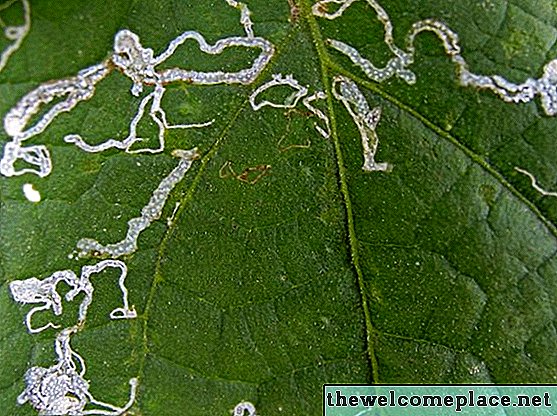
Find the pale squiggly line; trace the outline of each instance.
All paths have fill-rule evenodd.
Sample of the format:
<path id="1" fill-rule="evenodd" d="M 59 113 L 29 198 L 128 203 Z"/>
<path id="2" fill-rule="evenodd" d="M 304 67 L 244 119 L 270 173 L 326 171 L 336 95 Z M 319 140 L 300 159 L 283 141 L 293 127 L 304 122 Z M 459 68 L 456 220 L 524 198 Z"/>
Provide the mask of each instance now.
<path id="1" fill-rule="evenodd" d="M 72 348 L 70 344 L 71 335 L 78 331 L 78 326 L 63 329 L 57 336 L 55 342 L 55 349 L 58 359 L 58 363 L 48 368 L 40 367 L 32 367 L 27 370 L 24 377 L 26 388 L 18 397 L 17 402 L 21 405 L 29 402 L 32 407 L 39 412 L 39 416 L 64 415 L 84 415 L 117 416 L 121 415 L 131 407 L 135 400 L 137 384 L 137 379 L 133 378 L 129 380 L 130 388 L 130 396 L 128 401 L 122 408 L 95 399 L 89 391 L 89 384 L 85 377 L 86 369 L 85 360 L 76 352 Z M 85 407 L 90 404 L 104 408 L 109 410 L 97 409 L 85 410 Z M 76 362 L 81 366 L 79 371 Z"/>
<path id="2" fill-rule="evenodd" d="M 0 72 L 3 70 L 12 54 L 18 50 L 29 32 L 31 24 L 30 7 L 28 0 L 21 0 L 24 14 L 24 24 L 20 26 L 4 26 L 4 36 L 9 40 L 15 41 L 0 53 Z"/>
<path id="3" fill-rule="evenodd" d="M 284 76 L 281 74 L 273 74 L 271 80 L 266 82 L 253 91 L 249 98 L 250 105 L 255 112 L 266 106 L 283 109 L 296 107 L 300 99 L 305 107 L 314 115 L 323 121 L 325 125 L 325 130 L 315 122 L 314 127 L 324 138 L 330 138 L 330 125 L 328 116 L 322 111 L 311 104 L 314 100 L 326 99 L 325 93 L 321 91 L 316 92 L 308 97 L 307 95 L 309 91 L 308 87 L 302 85 L 294 78 L 292 74 Z M 273 88 L 279 86 L 289 86 L 295 91 L 282 102 L 276 102 L 265 99 L 259 102 L 256 101 L 258 95 L 269 89 Z"/>
<path id="4" fill-rule="evenodd" d="M 379 3 L 374 0 L 365 0 L 375 10 L 378 20 L 383 24 L 385 32 L 384 39 L 385 43 L 394 55 L 383 68 L 376 67 L 367 59 L 362 56 L 357 49 L 339 40 L 331 39 L 326 40 L 332 48 L 344 54 L 372 80 L 378 82 L 382 82 L 396 75 L 409 84 L 414 84 L 417 76 L 407 67 L 414 63 L 415 55 L 415 39 L 418 34 L 425 31 L 433 32 L 442 42 L 444 49 L 456 66 L 459 79 L 461 85 L 490 90 L 506 102 L 515 103 L 525 103 L 533 100 L 536 95 L 540 95 L 542 108 L 549 117 L 557 114 L 557 59 L 552 60 L 544 66 L 542 78 L 536 79 L 529 78 L 523 84 L 516 84 L 499 75 L 483 75 L 475 74 L 470 71 L 467 63 L 461 55 L 458 35 L 445 24 L 433 19 L 424 19 L 413 24 L 406 37 L 406 51 L 401 49 L 395 44 L 393 36 L 393 26 L 389 16 Z M 312 10 L 314 15 L 328 19 L 333 20 L 341 16 L 347 8 L 357 0 L 322 0 L 314 4 Z M 327 9 L 329 4 L 337 4 L 342 5 L 333 13 L 329 13 Z"/>
<path id="5" fill-rule="evenodd" d="M 235 8 L 239 9 L 241 13 L 240 22 L 244 27 L 244 29 L 248 38 L 254 38 L 253 25 L 251 18 L 251 14 L 252 14 L 250 10 L 245 3 L 239 2 L 235 0 L 225 0 L 227 4 Z"/>
<path id="6" fill-rule="evenodd" d="M 255 112 L 266 106 L 269 106 L 275 108 L 294 108 L 302 97 L 306 96 L 308 92 L 308 88 L 300 84 L 291 74 L 284 77 L 280 74 L 273 74 L 271 80 L 261 85 L 253 91 L 249 98 L 250 105 Z M 286 98 L 283 103 L 278 103 L 271 101 L 265 99 L 258 103 L 255 101 L 258 95 L 271 88 L 282 85 L 286 85 L 291 87 L 294 91 L 291 95 Z"/>
<path id="7" fill-rule="evenodd" d="M 557 192 L 549 191 L 544 190 L 541 186 L 539 186 L 536 179 L 533 174 L 532 174 L 526 170 L 518 167 L 513 168 L 518 172 L 525 175 L 529 178 L 531 182 L 531 186 L 537 191 L 544 196 L 546 196 L 557 197 Z"/>
<path id="8" fill-rule="evenodd" d="M 72 288 L 65 296 L 67 301 L 73 301 L 77 295 L 84 292 L 85 296 L 79 307 L 79 318 L 78 325 L 82 325 L 85 321 L 88 308 L 92 301 L 94 288 L 90 280 L 91 275 L 99 273 L 109 267 L 121 269 L 119 284 L 123 298 L 123 307 L 114 309 L 110 314 L 111 319 L 130 319 L 138 317 L 134 308 L 129 306 L 128 293 L 125 283 L 127 272 L 127 267 L 123 262 L 116 260 L 105 260 L 91 266 L 83 266 L 79 279 L 72 270 L 58 271 L 44 279 L 40 280 L 34 277 L 23 280 L 14 280 L 8 285 L 14 301 L 25 304 L 33 304 L 42 303 L 43 305 L 34 307 L 27 313 L 25 321 L 29 333 L 38 333 L 50 328 L 59 328 L 50 322 L 40 328 L 33 328 L 31 321 L 34 314 L 40 311 L 51 310 L 57 317 L 63 313 L 62 299 L 57 290 L 57 284 L 63 282 Z"/>
<path id="9" fill-rule="evenodd" d="M 326 94 L 322 91 L 318 91 L 313 94 L 304 98 L 302 101 L 304 106 L 312 113 L 324 122 L 326 128 L 323 128 L 316 123 L 314 123 L 314 128 L 325 138 L 330 138 L 331 131 L 329 117 L 321 110 L 317 108 L 311 104 L 313 101 L 326 99 Z"/>
<path id="10" fill-rule="evenodd" d="M 163 179 L 153 194 L 147 205 L 142 209 L 140 217 L 133 218 L 128 221 L 128 231 L 125 239 L 117 243 L 104 245 L 95 240 L 88 238 L 84 238 L 78 241 L 77 246 L 79 250 L 78 256 L 83 257 L 91 254 L 102 255 L 107 255 L 114 258 L 133 253 L 137 250 L 137 241 L 140 233 L 150 226 L 152 222 L 160 218 L 164 206 L 169 195 L 172 190 L 184 177 L 186 173 L 190 168 L 193 162 L 198 156 L 197 149 L 192 149 L 187 151 L 181 150 L 174 150 L 173 154 L 180 158 L 178 165 L 168 176 Z"/>
<path id="11" fill-rule="evenodd" d="M 245 4 L 232 0 L 225 1 L 242 12 L 240 20 L 248 37 L 231 37 L 220 40 L 210 46 L 199 33 L 191 31 L 184 33 L 172 41 L 165 52 L 155 58 L 151 49 L 142 47 L 138 36 L 127 30 L 119 31 L 115 39 L 114 53 L 109 60 L 79 72 L 77 76 L 43 84 L 22 98 L 4 119 L 5 130 L 13 139 L 7 144 L 0 165 L 0 173 L 9 177 L 31 172 L 45 177 L 51 170 L 50 156 L 45 146 L 22 147 L 23 142 L 44 131 L 59 113 L 70 111 L 81 101 L 90 99 L 94 94 L 95 86 L 116 67 L 133 80 L 131 93 L 137 96 L 142 92 L 143 86 L 155 86 L 154 91 L 142 99 L 137 113 L 130 123 L 130 136 L 122 141 L 110 139 L 99 145 L 88 145 L 77 135 L 66 136 L 65 140 L 89 152 L 117 148 L 131 153 L 130 146 L 140 140 L 136 134 L 136 128 L 147 107 L 151 103 L 149 114 L 159 127 L 159 150 L 144 149 L 149 152 L 163 151 L 164 145 L 164 130 L 175 128 L 204 127 L 211 123 L 180 125 L 170 125 L 160 104 L 167 84 L 178 80 L 200 85 L 229 84 L 251 84 L 270 60 L 274 52 L 274 46 L 264 39 L 255 37 L 249 9 Z M 110 267 L 121 268 L 119 285 L 123 295 L 123 307 L 114 309 L 110 314 L 111 319 L 134 318 L 138 315 L 128 303 L 128 293 L 125 283 L 128 268 L 120 260 L 105 260 L 91 266 L 84 266 L 80 278 L 70 270 L 58 272 L 41 281 L 35 278 L 11 282 L 10 287 L 14 300 L 26 303 L 43 303 L 28 313 L 26 323 L 30 332 L 37 332 L 56 326 L 51 323 L 36 329 L 31 326 L 31 318 L 35 312 L 52 309 L 56 316 L 62 314 L 62 301 L 56 286 L 62 280 L 72 288 L 65 296 L 69 302 L 81 293 L 85 293 L 85 298 L 80 305 L 78 325 L 63 330 L 56 336 L 55 347 L 59 363 L 48 368 L 32 367 L 25 374 L 25 389 L 18 398 L 19 405 L 28 402 L 42 415 L 95 415 L 116 416 L 126 412 L 135 401 L 137 378 L 130 379 L 130 398 L 125 406 L 119 407 L 96 400 L 89 392 L 89 384 L 85 379 L 85 360 L 71 348 L 70 337 L 82 328 L 93 296 L 93 288 L 89 276 Z M 80 256 L 91 252 L 116 257 L 136 251 L 138 235 L 160 216 L 170 192 L 184 176 L 198 155 L 196 149 L 187 151 L 177 149 L 172 153 L 181 159 L 177 167 L 163 179 L 139 217 L 130 220 L 127 238 L 119 243 L 103 246 L 94 240 L 85 239 L 79 240 Z M 156 72 L 155 67 L 170 57 L 177 47 L 189 39 L 196 40 L 204 53 L 217 54 L 230 47 L 260 48 L 261 52 L 250 68 L 234 72 L 201 72 L 176 68 Z M 48 111 L 31 127 L 25 128 L 43 105 L 64 97 Z M 242 402 L 235 407 L 235 414 L 255 416 L 255 408 L 250 402 Z M 15 170 L 14 163 L 22 159 L 38 169 Z M 90 404 L 104 409 L 84 409 Z M 78 373 L 76 362 L 82 367 Z"/>
<path id="12" fill-rule="evenodd" d="M 115 36 L 114 51 L 110 59 L 81 71 L 75 77 L 44 83 L 26 95 L 9 111 L 4 119 L 4 128 L 13 141 L 4 148 L 4 154 L 0 162 L 0 174 L 7 176 L 14 176 L 26 173 L 34 173 L 42 177 L 47 176 L 51 171 L 50 156 L 45 146 L 23 147 L 22 142 L 43 132 L 59 114 L 70 111 L 80 102 L 93 97 L 97 83 L 104 79 L 115 67 L 134 82 L 130 92 L 135 96 L 140 96 L 144 86 L 155 86 L 154 91 L 141 100 L 136 116 L 131 120 L 129 136 L 123 140 L 108 139 L 97 145 L 90 145 L 77 134 L 69 134 L 64 140 L 88 152 L 97 152 L 115 148 L 131 153 L 147 152 L 156 153 L 164 150 L 164 136 L 167 129 L 207 127 L 215 120 L 201 123 L 170 125 L 167 121 L 166 114 L 160 105 L 165 91 L 165 85 L 178 81 L 199 85 L 234 84 L 251 84 L 266 66 L 274 54 L 274 46 L 264 38 L 254 36 L 249 10 L 245 4 L 231 0 L 226 0 L 227 4 L 241 11 L 240 21 L 243 26 L 247 36 L 234 36 L 220 39 L 213 45 L 209 44 L 202 35 L 195 31 L 186 31 L 171 41 L 166 50 L 155 58 L 153 49 L 142 47 L 138 35 L 128 30 L 121 30 Z M 190 39 L 196 41 L 201 51 L 211 55 L 221 54 L 225 49 L 238 47 L 261 50 L 250 67 L 234 72 L 215 71 L 210 72 L 173 68 L 157 71 L 156 67 L 172 56 L 177 48 Z M 159 128 L 159 147 L 155 149 L 144 149 L 130 150 L 131 146 L 142 139 L 137 136 L 136 128 L 150 101 L 149 115 Z M 26 128 L 33 116 L 37 114 L 42 106 L 62 97 L 67 97 L 51 107 L 33 126 Z M 37 168 L 15 169 L 15 162 L 22 159 Z"/>
<path id="13" fill-rule="evenodd" d="M 362 169 L 369 172 L 374 171 L 389 171 L 393 168 L 388 162 L 376 163 L 375 158 L 379 142 L 376 132 L 376 128 L 381 116 L 381 108 L 377 107 L 370 110 L 368 103 L 364 96 L 353 81 L 343 76 L 336 76 L 333 81 L 332 91 L 335 98 L 342 102 L 353 119 L 357 126 L 361 136 L 364 158 L 364 163 Z"/>

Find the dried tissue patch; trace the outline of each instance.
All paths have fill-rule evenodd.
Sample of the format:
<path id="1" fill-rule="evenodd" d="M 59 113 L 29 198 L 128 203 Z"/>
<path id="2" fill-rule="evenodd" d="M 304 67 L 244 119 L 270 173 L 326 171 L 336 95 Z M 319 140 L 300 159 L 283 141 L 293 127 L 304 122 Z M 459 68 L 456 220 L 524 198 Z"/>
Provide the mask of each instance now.
<path id="1" fill-rule="evenodd" d="M 113 53 L 107 60 L 80 71 L 76 76 L 43 83 L 20 99 L 4 118 L 4 129 L 12 140 L 5 144 L 0 166 L 0 174 L 8 177 L 31 173 L 45 178 L 53 170 L 49 150 L 43 145 L 24 146 L 24 142 L 44 132 L 60 113 L 71 111 L 77 104 L 93 97 L 97 84 L 115 69 L 132 80 L 131 95 L 140 96 L 145 87 L 154 89 L 140 101 L 137 112 L 130 122 L 129 133 L 125 140 L 108 139 L 97 145 L 88 144 L 78 133 L 63 138 L 85 152 L 99 152 L 114 148 L 130 153 L 148 152 L 152 153 L 163 152 L 165 145 L 164 137 L 167 129 L 206 127 L 214 121 L 189 124 L 170 125 L 161 104 L 166 85 L 173 82 L 184 82 L 197 85 L 234 84 L 253 84 L 273 57 L 275 49 L 269 41 L 254 34 L 251 12 L 246 4 L 233 0 L 225 0 L 228 5 L 240 10 L 240 22 L 246 35 L 222 38 L 211 46 L 199 32 L 187 31 L 171 41 L 164 52 L 155 57 L 153 50 L 142 45 L 138 35 L 128 30 L 121 30 L 115 35 Z M 121 242 L 105 245 L 87 237 L 77 243 L 78 252 L 69 254 L 71 259 L 94 255 L 110 258 L 91 265 L 83 266 L 79 277 L 71 270 L 58 271 L 41 280 L 35 277 L 12 281 L 8 286 L 15 301 L 35 306 L 26 314 L 25 325 L 31 334 L 59 327 L 51 322 L 36 328 L 31 324 L 34 313 L 50 310 L 57 317 L 63 313 L 62 297 L 58 291 L 59 282 L 69 286 L 70 290 L 65 296 L 66 302 L 74 301 L 79 294 L 84 294 L 76 324 L 59 332 L 56 336 L 54 347 L 58 362 L 50 367 L 31 367 L 25 374 L 25 389 L 18 398 L 18 404 L 29 403 L 42 415 L 120 415 L 132 407 L 136 397 L 137 378 L 131 378 L 128 403 L 120 407 L 96 400 L 89 391 L 89 382 L 85 380 L 85 360 L 71 346 L 71 337 L 83 329 L 94 292 L 91 276 L 111 267 L 120 271 L 119 283 L 123 305 L 110 312 L 110 319 L 132 319 L 138 317 L 134 307 L 129 305 L 126 284 L 127 264 L 115 258 L 135 253 L 139 234 L 161 217 L 166 201 L 174 188 L 184 177 L 198 156 L 196 149 L 186 150 L 176 149 L 171 153 L 180 159 L 177 166 L 168 176 L 163 178 L 139 216 L 128 221 L 128 233 Z M 328 45 L 346 56 L 375 82 L 382 82 L 395 76 L 410 84 L 416 83 L 416 75 L 408 68 L 414 61 L 416 36 L 423 31 L 431 31 L 439 37 L 446 52 L 456 65 L 461 85 L 490 90 L 509 103 L 529 102 L 540 94 L 544 111 L 551 116 L 557 114 L 557 59 L 548 63 L 540 80 L 528 79 L 522 84 L 514 84 L 497 75 L 489 76 L 473 74 L 462 56 L 457 34 L 444 24 L 429 18 L 415 23 L 407 35 L 405 51 L 394 43 L 392 23 L 386 11 L 374 0 L 365 0 L 374 10 L 385 31 L 384 42 L 394 55 L 383 68 L 376 67 L 353 47 L 339 40 L 329 39 Z M 322 91 L 315 91 L 310 95 L 310 86 L 304 86 L 291 75 L 274 74 L 270 80 L 257 87 L 248 99 L 254 112 L 264 108 L 293 109 L 300 103 L 321 122 L 315 124 L 316 131 L 326 139 L 331 135 L 329 115 L 312 104 L 317 100 L 325 100 L 328 96 Z M 338 75 L 333 78 L 331 94 L 344 105 L 360 132 L 364 158 L 363 171 L 389 171 L 391 165 L 374 161 L 379 142 L 376 131 L 381 115 L 381 107 L 370 108 L 365 96 L 354 82 L 343 76 Z M 178 47 L 190 39 L 194 40 L 205 54 L 216 55 L 231 47 L 258 49 L 260 53 L 250 66 L 237 72 L 202 72 L 191 69 L 176 68 L 157 70 L 158 66 L 172 56 Z M 31 11 L 27 0 L 21 0 L 24 16 L 24 25 L 11 27 L 0 21 L 5 37 L 14 42 L 0 54 L 0 72 L 9 58 L 21 45 L 31 26 Z M 132 150 L 133 145 L 142 140 L 137 134 L 137 127 L 148 108 L 150 118 L 158 125 L 159 148 Z M 312 11 L 315 16 L 332 20 L 340 17 L 355 0 L 323 0 L 314 4 Z M 270 89 L 287 86 L 294 91 L 282 102 L 257 99 L 260 94 Z M 269 170 L 268 164 L 248 169 L 238 176 L 228 164 L 226 168 L 236 179 L 249 181 L 248 174 L 259 173 L 253 184 Z M 256 410 L 251 402 L 240 402 L 233 410 L 234 416 L 256 416 Z M 22 188 L 30 201 L 40 202 L 40 195 L 29 183 Z M 41 108 L 56 99 L 62 99 L 48 109 L 33 126 L 28 125 Z M 557 196 L 538 187 L 533 175 L 523 169 L 515 168 L 531 179 L 533 187 L 544 195 Z M 31 166 L 17 170 L 14 164 L 20 160 Z M 0 11 L 15 2 L 11 0 L 0 6 Z M 327 12 L 330 5 L 338 5 L 336 12 Z"/>
<path id="2" fill-rule="evenodd" d="M 221 167 L 219 171 L 219 177 L 223 179 L 232 177 L 241 182 L 248 183 L 246 184 L 254 185 L 261 179 L 268 174 L 271 168 L 271 165 L 258 165 L 253 167 L 249 167 L 245 168 L 242 172 L 238 174 L 234 169 L 231 161 L 226 161 Z"/>

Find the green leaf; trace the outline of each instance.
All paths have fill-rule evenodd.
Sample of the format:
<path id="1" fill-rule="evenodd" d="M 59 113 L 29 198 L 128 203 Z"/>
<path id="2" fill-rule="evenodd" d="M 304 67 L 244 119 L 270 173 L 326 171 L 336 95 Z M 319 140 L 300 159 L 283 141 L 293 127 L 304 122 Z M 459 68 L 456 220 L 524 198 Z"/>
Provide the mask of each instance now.
<path id="1" fill-rule="evenodd" d="M 122 302 L 115 271 L 93 276 L 94 296 L 84 328 L 72 338 L 72 346 L 86 360 L 90 390 L 96 399 L 120 406 L 128 400 L 130 377 L 139 378 L 138 397 L 130 413 L 137 416 L 228 415 L 241 400 L 253 401 L 260 415 L 320 415 L 323 383 L 555 383 L 557 379 L 557 198 L 540 194 L 516 167 L 530 171 L 546 190 L 557 187 L 556 119 L 543 113 L 539 96 L 527 103 L 509 104 L 490 91 L 460 85 L 454 64 L 433 33 L 417 35 L 415 62 L 409 67 L 418 77 L 413 86 L 396 77 L 379 84 L 370 80 L 347 57 L 326 45 L 327 37 L 344 41 L 380 67 L 392 56 L 384 41 L 384 30 L 372 8 L 364 1 L 355 2 L 339 19 L 330 21 L 311 14 L 311 0 L 248 0 L 256 34 L 274 43 L 277 53 L 255 83 L 246 86 L 169 84 L 162 103 L 171 123 L 216 121 L 207 128 L 168 130 L 163 154 L 128 154 L 115 149 L 91 155 L 63 141 L 65 134 L 78 133 L 95 144 L 110 136 L 124 140 L 140 99 L 130 95 L 131 81 L 116 70 L 98 85 L 94 97 L 59 117 L 29 144 L 45 144 L 52 154 L 53 172 L 46 178 L 28 175 L 0 179 L 0 414 L 36 415 L 29 403 L 19 407 L 15 400 L 25 387 L 23 376 L 29 367 L 55 365 L 54 329 L 31 335 L 22 323 L 31 306 L 14 303 L 7 283 L 35 276 L 43 279 L 58 270 L 79 270 L 98 260 L 69 258 L 80 238 L 89 237 L 108 244 L 124 239 L 129 219 L 137 217 L 162 179 L 178 164 L 170 151 L 197 147 L 201 157 L 171 193 L 161 218 L 140 235 L 137 252 L 123 258 L 129 269 L 126 283 L 139 317 L 134 320 L 109 320 L 108 313 Z M 31 31 L 0 74 L 0 115 L 4 116 L 22 96 L 46 81 L 68 77 L 111 56 L 116 31 L 126 28 L 138 34 L 143 45 L 160 54 L 171 40 L 187 30 L 198 30 L 211 44 L 224 37 L 244 35 L 239 12 L 222 1 L 123 0 L 118 2 L 37 0 L 31 2 Z M 393 22 L 395 43 L 401 47 L 413 23 L 429 17 L 443 22 L 459 35 L 462 54 L 474 74 L 499 75 L 517 83 L 542 77 L 544 65 L 557 55 L 557 13 L 551 1 L 419 1 L 386 0 L 381 3 Z M 253 112 L 247 97 L 275 73 L 291 74 L 311 91 L 325 90 L 327 99 L 314 103 L 331 117 L 331 140 L 323 139 L 313 128 L 318 119 L 306 111 L 265 108 Z M 331 92 L 333 78 L 340 74 L 356 82 L 371 107 L 381 106 L 376 161 L 392 163 L 392 172 L 364 172 L 361 137 L 351 116 Z M 188 42 L 164 65 L 204 71 L 238 71 L 257 56 L 236 47 L 218 56 L 204 54 Z M 64 301 L 64 315 L 36 314 L 35 326 L 51 321 L 65 327 L 75 324 L 78 304 Z M 156 126 L 141 123 L 142 145 L 156 147 Z M 42 196 L 40 203 L 28 202 L 21 191 L 24 183 L 32 183 Z M 1 22 L 22 19 L 15 4 L 0 13 Z M 12 139 L 2 130 L 2 144 Z"/>

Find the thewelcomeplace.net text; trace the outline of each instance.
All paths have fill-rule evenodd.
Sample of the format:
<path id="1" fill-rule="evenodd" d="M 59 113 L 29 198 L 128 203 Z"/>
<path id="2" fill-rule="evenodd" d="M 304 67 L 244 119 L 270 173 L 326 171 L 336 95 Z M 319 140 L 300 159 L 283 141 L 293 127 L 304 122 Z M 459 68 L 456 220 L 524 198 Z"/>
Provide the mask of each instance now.
<path id="1" fill-rule="evenodd" d="M 373 395 L 369 394 L 354 394 L 346 395 L 340 390 L 326 392 L 325 403 L 328 408 L 341 407 L 354 407 L 363 406 L 367 408 L 379 407 L 404 408 L 410 407 L 423 408 L 454 408 L 455 412 L 460 412 L 464 409 L 470 407 L 486 408 L 491 407 L 547 408 L 549 410 L 552 406 L 550 393 L 534 394 L 499 395 L 495 394 L 478 394 L 473 390 L 469 390 L 464 394 L 415 394 L 411 395 L 399 394 L 394 390 L 389 390 L 388 394 Z"/>

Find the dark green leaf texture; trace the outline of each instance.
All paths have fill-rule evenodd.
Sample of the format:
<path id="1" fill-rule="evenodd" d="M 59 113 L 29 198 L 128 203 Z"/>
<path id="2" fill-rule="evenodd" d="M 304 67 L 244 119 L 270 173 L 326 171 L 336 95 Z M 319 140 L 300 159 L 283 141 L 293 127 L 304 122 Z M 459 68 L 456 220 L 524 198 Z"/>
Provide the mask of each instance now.
<path id="1" fill-rule="evenodd" d="M 0 411 L 1 415 L 36 415 L 30 405 L 16 406 L 16 396 L 24 389 L 23 374 L 32 365 L 54 365 L 53 330 L 30 336 L 21 322 L 30 307 L 18 305 L 10 297 L 7 282 L 70 268 L 75 271 L 93 259 L 72 260 L 67 257 L 82 236 L 109 243 L 123 239 L 128 219 L 137 216 L 162 178 L 177 164 L 170 150 L 198 147 L 202 156 L 172 193 L 162 217 L 140 236 L 138 251 L 127 257 L 130 298 L 141 316 L 131 321 L 110 321 L 107 313 L 121 301 L 114 274 L 107 272 L 95 278 L 95 295 L 85 328 L 73 338 L 73 346 L 86 359 L 92 394 L 100 400 L 117 404 L 127 401 L 130 377 L 140 377 L 138 398 L 130 414 L 138 416 L 227 415 L 242 399 L 254 402 L 260 415 L 321 415 L 321 384 L 328 382 L 380 383 L 557 382 L 557 198 L 540 195 L 514 167 L 530 170 L 547 190 L 557 185 L 556 118 L 544 115 L 538 99 L 526 104 L 507 104 L 490 92 L 459 86 L 453 66 L 435 35 L 418 35 L 414 86 L 395 78 L 381 84 L 371 82 L 348 59 L 324 45 L 328 36 L 351 43 L 375 63 L 390 58 L 377 17 L 364 1 L 357 2 L 337 21 L 312 17 L 310 0 L 248 0 L 256 34 L 274 42 L 278 52 L 254 85 L 197 86 L 178 83 L 170 85 L 162 102 L 172 123 L 217 120 L 210 128 L 167 131 L 167 151 L 158 155 L 133 155 L 115 151 L 89 155 L 62 141 L 63 135 L 77 131 L 87 138 L 124 137 L 139 100 L 129 95 L 130 81 L 116 71 L 100 84 L 94 97 L 61 116 L 32 143 L 45 143 L 53 154 L 54 172 L 46 179 L 28 175 L 0 180 Z M 23 95 L 44 81 L 70 76 L 106 58 L 112 49 L 114 35 L 120 28 L 130 28 L 158 53 L 175 37 L 186 30 L 199 30 L 211 43 L 225 36 L 242 35 L 238 12 L 222 1 L 132 0 L 110 2 L 37 0 L 32 2 L 32 28 L 27 38 L 0 75 L 0 113 L 2 117 Z M 557 9 L 551 0 L 421 1 L 384 0 L 382 4 L 392 18 L 399 46 L 413 22 L 430 17 L 441 20 L 459 34 L 463 55 L 477 74 L 500 74 L 516 82 L 541 76 L 543 65 L 557 55 Z M 312 127 L 316 119 L 304 113 L 265 108 L 255 113 L 246 101 L 251 92 L 274 73 L 293 74 L 304 85 L 324 90 L 333 132 L 330 141 L 320 137 Z M 377 129 L 380 142 L 377 160 L 393 163 L 393 172 L 363 172 L 360 134 L 345 108 L 331 94 L 331 79 L 340 73 L 355 81 L 371 104 L 384 110 Z M 168 64 L 197 69 L 242 68 L 253 56 L 240 49 L 209 58 L 189 44 Z M 253 166 L 270 165 L 268 173 L 252 185 L 221 173 L 226 162 L 238 173 Z M 34 205 L 23 197 L 21 186 L 32 182 L 44 198 Z M 75 311 L 69 303 L 65 315 L 36 317 L 71 326 Z M 170 227 L 165 221 L 180 202 Z M 2 130 L 0 140 L 10 140 Z"/>

